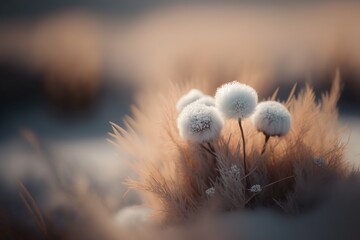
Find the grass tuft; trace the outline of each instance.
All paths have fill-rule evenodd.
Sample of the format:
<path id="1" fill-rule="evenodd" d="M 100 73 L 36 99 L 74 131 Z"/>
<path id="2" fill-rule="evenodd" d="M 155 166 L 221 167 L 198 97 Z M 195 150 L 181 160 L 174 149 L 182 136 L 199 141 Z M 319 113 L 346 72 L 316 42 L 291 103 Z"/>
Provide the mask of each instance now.
<path id="1" fill-rule="evenodd" d="M 249 119 L 243 120 L 244 134 L 246 142 L 246 154 L 247 176 L 245 176 L 244 165 L 237 120 L 226 120 L 221 135 L 213 144 L 214 151 L 204 151 L 204 145 L 189 143 L 180 137 L 176 124 L 177 115 L 176 101 L 191 88 L 174 86 L 161 95 L 154 95 L 140 99 L 138 108 L 134 108 L 133 117 L 126 117 L 127 131 L 112 123 L 114 131 L 111 135 L 119 148 L 123 160 L 128 162 L 137 174 L 137 178 L 128 180 L 129 187 L 142 192 L 145 204 L 155 210 L 153 214 L 165 223 L 178 223 L 193 217 L 205 208 L 211 208 L 217 211 L 230 211 L 263 207 L 274 209 L 289 214 L 297 214 L 308 210 L 320 203 L 326 196 L 328 186 L 347 175 L 347 169 L 344 162 L 344 144 L 340 139 L 340 131 L 337 120 L 338 114 L 336 105 L 340 95 L 340 82 L 338 74 L 330 92 L 323 95 L 320 101 L 316 101 L 313 89 L 307 86 L 295 96 L 295 86 L 291 91 L 287 100 L 283 103 L 292 115 L 292 127 L 286 136 L 269 138 L 267 149 L 263 155 L 264 135 L 256 130 Z M 249 179 L 249 186 L 245 187 L 244 178 Z M 194 82 L 189 84 L 198 87 L 199 83 Z M 271 99 L 276 98 L 276 91 Z"/>

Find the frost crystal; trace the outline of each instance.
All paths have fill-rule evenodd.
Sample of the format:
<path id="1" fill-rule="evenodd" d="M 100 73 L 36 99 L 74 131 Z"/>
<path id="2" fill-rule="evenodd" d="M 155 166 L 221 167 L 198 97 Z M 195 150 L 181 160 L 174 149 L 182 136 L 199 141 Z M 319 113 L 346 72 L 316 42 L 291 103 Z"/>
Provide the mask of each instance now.
<path id="1" fill-rule="evenodd" d="M 180 113 L 178 118 L 177 123 L 181 137 L 193 142 L 200 142 L 209 141 L 215 139 L 220 133 L 223 126 L 223 121 L 220 114 L 216 108 L 207 106 L 202 104 L 193 103 L 184 108 L 184 110 Z"/>
<path id="2" fill-rule="evenodd" d="M 252 187 L 248 190 L 253 193 L 258 193 L 262 191 L 262 189 L 260 185 L 258 184 L 252 186 L 250 186 Z"/>
<path id="3" fill-rule="evenodd" d="M 208 198 L 212 198 L 215 194 L 215 188 L 213 187 L 210 188 L 205 191 L 205 192 Z"/>
<path id="4" fill-rule="evenodd" d="M 285 135 L 289 132 L 291 125 L 291 116 L 289 112 L 286 107 L 282 104 L 278 102 L 274 101 L 266 101 L 259 103 L 253 116 L 252 115 L 252 119 L 256 128 L 263 133 L 268 136 L 281 136 Z"/>
<path id="5" fill-rule="evenodd" d="M 176 108 L 178 112 L 181 112 L 185 107 L 194 102 L 198 100 L 203 97 L 204 97 L 204 95 L 200 90 L 196 89 L 191 89 L 188 93 L 182 96 L 178 101 L 176 105 Z"/>
<path id="6" fill-rule="evenodd" d="M 257 104 L 258 99 L 257 92 L 251 87 L 247 85 L 234 81 L 223 85 L 217 89 L 215 97 L 216 106 L 222 113 L 226 118 L 233 118 L 240 119 L 248 117 L 253 113 Z"/>

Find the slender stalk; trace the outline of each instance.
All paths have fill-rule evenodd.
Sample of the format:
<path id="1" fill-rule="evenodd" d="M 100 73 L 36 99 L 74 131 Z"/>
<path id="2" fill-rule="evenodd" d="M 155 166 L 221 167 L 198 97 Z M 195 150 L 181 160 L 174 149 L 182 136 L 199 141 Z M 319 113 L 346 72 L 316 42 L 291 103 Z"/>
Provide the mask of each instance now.
<path id="1" fill-rule="evenodd" d="M 215 152 L 211 149 L 207 147 L 203 144 L 200 144 L 201 147 L 211 155 L 214 157 L 216 157 L 216 156 Z"/>
<path id="2" fill-rule="evenodd" d="M 241 120 L 239 117 L 238 121 L 241 133 L 243 145 L 243 159 L 244 171 L 244 175 L 247 176 L 247 170 L 246 155 L 246 147 L 244 133 Z M 246 187 L 247 188 L 251 187 L 250 186 L 250 185 L 248 177 L 245 177 Z"/>
<path id="3" fill-rule="evenodd" d="M 214 153 L 216 153 L 215 150 L 214 146 L 209 142 L 207 142 L 207 144 L 210 150 Z"/>
<path id="4" fill-rule="evenodd" d="M 263 187 L 262 188 L 261 192 L 266 188 L 267 188 L 273 185 L 281 182 L 295 177 L 295 175 L 291 175 L 293 176 L 289 176 L 273 182 Z M 253 195 L 249 197 L 247 201 L 245 203 L 245 207 L 249 206 L 249 205 L 253 199 L 253 198 L 257 196 L 260 192 L 256 193 L 253 194 Z M 278 202 L 273 198 L 273 199 L 278 205 Z"/>
<path id="5" fill-rule="evenodd" d="M 200 146 L 208 153 L 212 156 L 212 163 L 213 165 L 209 168 L 212 169 L 212 170 L 209 176 L 209 179 L 216 179 L 217 175 L 218 177 L 219 170 L 218 166 L 217 159 L 216 151 L 212 143 L 211 142 L 207 142 L 206 141 L 207 146 L 205 145 L 205 141 L 204 143 L 201 143 Z"/>
<path id="6" fill-rule="evenodd" d="M 286 177 L 279 180 L 273 182 L 263 187 L 262 189 L 264 189 L 280 182 L 290 179 L 295 177 L 295 175 L 291 175 L 291 176 Z"/>
<path id="7" fill-rule="evenodd" d="M 261 153 L 262 156 L 265 152 L 267 144 L 270 138 L 270 136 L 266 135 L 265 136 L 265 140 Z"/>

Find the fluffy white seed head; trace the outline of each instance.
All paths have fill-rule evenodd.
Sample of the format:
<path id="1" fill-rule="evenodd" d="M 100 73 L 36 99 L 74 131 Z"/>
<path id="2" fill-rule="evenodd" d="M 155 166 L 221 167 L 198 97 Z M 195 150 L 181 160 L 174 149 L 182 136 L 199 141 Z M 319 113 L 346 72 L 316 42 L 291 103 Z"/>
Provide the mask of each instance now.
<path id="1" fill-rule="evenodd" d="M 215 192 L 216 192 L 214 187 L 210 187 L 212 188 L 207 189 L 205 192 L 208 198 L 212 198 L 215 194 Z"/>
<path id="2" fill-rule="evenodd" d="M 220 133 L 223 126 L 223 120 L 218 110 L 214 107 L 210 107 L 203 104 L 199 104 L 193 103 L 184 108 L 182 112 L 179 115 L 177 121 L 177 125 L 179 129 L 180 136 L 192 142 L 203 142 L 210 141 L 218 137 Z"/>
<path id="3" fill-rule="evenodd" d="M 258 193 L 262 191 L 262 187 L 258 184 L 251 186 L 252 187 L 248 190 L 253 193 Z"/>
<path id="4" fill-rule="evenodd" d="M 252 119 L 257 130 L 262 132 L 268 136 L 281 136 L 285 135 L 289 132 L 291 125 L 291 116 L 289 112 L 286 107 L 282 104 L 278 102 L 274 101 L 266 101 L 259 103 L 253 116 L 252 115 Z"/>
<path id="5" fill-rule="evenodd" d="M 232 166 L 231 164 L 230 170 L 231 171 L 229 171 L 232 176 L 236 179 L 239 180 L 240 178 L 240 169 L 237 165 L 233 164 Z"/>
<path id="6" fill-rule="evenodd" d="M 234 164 L 230 166 L 232 167 L 230 169 L 232 173 L 236 174 L 240 173 L 240 170 L 238 166 Z"/>
<path id="7" fill-rule="evenodd" d="M 203 105 L 215 107 L 215 100 L 214 98 L 210 96 L 205 95 L 203 96 L 199 99 L 192 103 L 205 104 Z"/>
<path id="8" fill-rule="evenodd" d="M 234 82 L 227 83 L 218 88 L 216 92 L 215 98 L 216 106 L 222 113 L 226 118 L 231 118 L 242 119 L 250 116 L 254 111 L 257 104 L 258 99 L 257 92 L 251 87 L 245 84 L 234 81 Z"/>
<path id="9" fill-rule="evenodd" d="M 184 95 L 177 101 L 176 108 L 178 112 L 180 112 L 188 105 L 203 97 L 204 97 L 204 95 L 200 90 L 196 89 L 191 89 L 188 93 Z"/>

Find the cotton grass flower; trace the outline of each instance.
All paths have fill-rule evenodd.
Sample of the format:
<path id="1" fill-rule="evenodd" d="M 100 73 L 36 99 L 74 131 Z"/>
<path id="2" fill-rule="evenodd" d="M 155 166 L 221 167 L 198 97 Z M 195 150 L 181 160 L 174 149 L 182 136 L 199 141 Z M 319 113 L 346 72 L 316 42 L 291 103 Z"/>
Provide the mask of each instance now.
<path id="1" fill-rule="evenodd" d="M 127 162 L 135 157 L 139 164 L 132 164 L 136 175 L 129 179 L 128 183 L 131 188 L 137 191 L 145 191 L 144 204 L 153 209 L 157 209 L 156 216 L 161 223 L 170 224 L 191 221 L 191 217 L 201 214 L 206 206 L 213 207 L 206 202 L 216 200 L 216 210 L 227 211 L 236 211 L 248 208 L 253 209 L 262 208 L 275 209 L 287 212 L 299 211 L 298 206 L 304 203 L 302 196 L 311 196 L 310 200 L 300 209 L 300 213 L 318 206 L 320 196 L 319 191 L 337 181 L 343 181 L 344 177 L 348 175 L 348 169 L 344 158 L 345 147 L 338 134 L 342 130 L 337 127 L 337 111 L 336 104 L 339 97 L 339 82 L 336 82 L 335 88 L 319 102 L 315 100 L 312 88 L 306 88 L 296 96 L 291 92 L 286 105 L 291 105 L 292 124 L 290 136 L 278 142 L 278 147 L 269 153 L 269 157 L 259 156 L 263 142 L 259 142 L 258 136 L 252 133 L 246 136 L 246 144 L 252 147 L 247 148 L 248 172 L 249 185 L 245 186 L 245 179 L 244 168 L 241 157 L 242 153 L 238 145 L 240 138 L 231 126 L 223 132 L 216 141 L 216 158 L 202 154 L 200 147 L 203 143 L 181 142 L 177 127 L 177 118 L 180 114 L 161 114 L 164 109 L 175 109 L 176 102 L 166 100 L 160 96 L 155 96 L 157 101 L 148 101 L 154 98 L 152 93 L 142 99 L 140 111 L 134 111 L 134 117 L 127 120 L 128 131 L 114 124 L 113 131 L 114 143 L 120 147 L 122 160 Z M 174 151 L 164 151 L 158 143 L 174 146 Z M 177 90 L 174 86 L 174 91 L 166 89 L 165 94 L 169 100 Z M 215 192 L 210 189 L 206 195 L 206 190 L 212 187 L 216 190 L 213 198 L 208 198 Z M 160 114 L 146 114 L 149 109 Z M 165 126 L 168 134 L 156 134 L 163 131 Z M 139 151 L 145 144 L 148 151 Z M 326 162 L 320 161 L 317 157 L 322 157 Z M 303 128 L 301 124 L 305 124 L 308 128 Z M 237 176 L 240 169 L 240 178 L 233 176 Z M 257 130 L 250 126 L 252 132 Z M 170 160 L 164 164 L 164 159 Z M 173 192 L 175 184 L 177 190 Z M 173 136 L 174 130 L 177 136 Z"/>
<path id="2" fill-rule="evenodd" d="M 237 180 L 240 179 L 240 170 L 238 166 L 234 164 L 232 166 L 231 164 L 230 170 L 230 174 L 231 172 L 232 176 L 234 176 Z"/>
<path id="3" fill-rule="evenodd" d="M 240 172 L 240 170 L 238 166 L 234 164 L 232 166 L 231 164 L 230 171 L 234 174 L 239 174 Z"/>
<path id="4" fill-rule="evenodd" d="M 232 81 L 234 82 L 227 83 L 218 88 L 215 95 L 215 100 L 216 106 L 222 113 L 224 117 L 231 119 L 237 119 L 241 133 L 242 140 L 243 144 L 243 159 L 244 169 L 245 175 L 247 175 L 246 156 L 246 147 L 244 133 L 242 126 L 242 119 L 249 117 L 255 110 L 258 100 L 258 96 L 256 91 L 251 87 L 245 84 L 240 83 L 236 81 Z M 249 183 L 248 178 L 245 178 L 246 184 L 249 188 Z"/>
<path id="5" fill-rule="evenodd" d="M 176 108 L 178 112 L 181 112 L 185 107 L 194 102 L 205 96 L 200 90 L 196 89 L 191 89 L 188 93 L 184 95 L 177 101 Z"/>
<path id="6" fill-rule="evenodd" d="M 193 103 L 203 104 L 207 106 L 210 106 L 215 107 L 216 103 L 215 105 L 215 99 L 213 97 L 206 95 L 203 96 L 194 102 Z"/>
<path id="7" fill-rule="evenodd" d="M 258 184 L 251 186 L 252 187 L 248 190 L 253 193 L 258 193 L 262 191 L 262 187 Z"/>
<path id="8" fill-rule="evenodd" d="M 199 143 L 212 141 L 217 138 L 220 133 L 223 126 L 223 120 L 220 114 L 216 108 L 207 106 L 203 104 L 198 104 L 194 103 L 187 106 L 183 110 L 179 115 L 177 120 L 177 124 L 179 131 L 181 137 L 188 140 L 192 142 L 199 142 Z"/>
<path id="9" fill-rule="evenodd" d="M 218 88 L 216 92 L 215 97 L 216 107 L 222 112 L 223 116 L 227 118 L 238 119 L 243 119 L 249 117 L 254 111 L 256 107 L 258 99 L 257 92 L 251 87 L 245 84 L 234 81 L 234 82 L 227 83 Z"/>
<path id="10" fill-rule="evenodd" d="M 260 131 L 269 136 L 281 136 L 285 135 L 289 132 L 291 124 L 291 116 L 289 112 L 286 107 L 282 104 L 278 102 L 274 101 L 266 101 L 258 104 L 255 112 L 252 118 L 256 128 Z"/>
<path id="11" fill-rule="evenodd" d="M 265 150 L 266 144 L 271 136 L 281 136 L 285 135 L 289 132 L 291 125 L 291 114 L 284 105 L 278 102 L 274 101 L 267 101 L 259 103 L 253 116 L 252 117 L 253 122 L 258 131 L 263 132 L 265 136 L 265 142 L 262 154 Z"/>
<path id="12" fill-rule="evenodd" d="M 208 198 L 211 198 L 215 195 L 216 191 L 214 187 L 210 187 L 212 188 L 207 189 L 205 192 Z"/>

